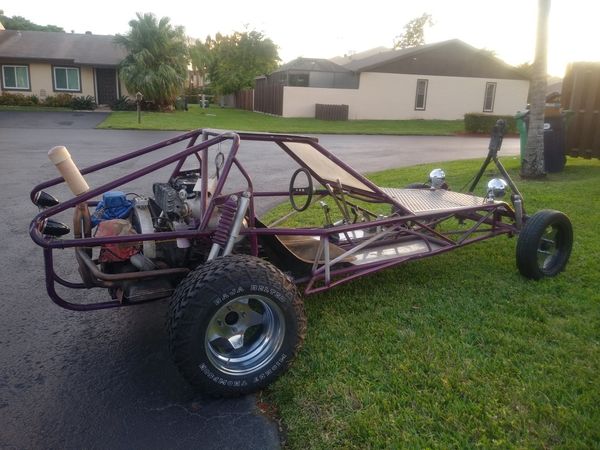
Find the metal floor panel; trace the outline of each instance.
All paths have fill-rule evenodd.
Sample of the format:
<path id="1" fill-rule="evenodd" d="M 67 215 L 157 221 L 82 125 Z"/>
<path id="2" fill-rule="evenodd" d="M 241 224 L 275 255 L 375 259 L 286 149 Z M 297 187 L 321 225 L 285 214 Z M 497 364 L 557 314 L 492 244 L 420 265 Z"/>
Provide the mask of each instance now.
<path id="1" fill-rule="evenodd" d="M 377 247 L 370 247 L 361 251 L 357 252 L 353 255 L 354 259 L 351 261 L 353 265 L 359 265 L 371 263 L 377 261 L 383 261 L 400 257 L 406 257 L 420 254 L 429 253 L 434 250 L 441 248 L 441 246 L 434 243 L 430 243 L 429 246 L 422 240 L 411 241 L 392 245 L 388 244 L 384 244 Z"/>
<path id="2" fill-rule="evenodd" d="M 386 188 L 379 188 L 386 194 L 413 213 L 432 212 L 450 210 L 458 210 L 470 207 L 475 207 L 485 204 L 485 199 L 481 197 L 455 192 L 440 189 L 436 190 L 432 189 L 408 189 Z"/>

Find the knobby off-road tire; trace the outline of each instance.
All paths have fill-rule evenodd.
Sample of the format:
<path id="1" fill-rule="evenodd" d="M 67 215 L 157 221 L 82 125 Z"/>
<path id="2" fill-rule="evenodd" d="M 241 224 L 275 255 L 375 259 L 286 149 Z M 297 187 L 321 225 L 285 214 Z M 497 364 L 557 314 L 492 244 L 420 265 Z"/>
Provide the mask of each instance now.
<path id="1" fill-rule="evenodd" d="M 276 267 L 258 258 L 244 255 L 231 255 L 216 259 L 200 267 L 188 275 L 175 290 L 171 302 L 168 323 L 171 353 L 183 377 L 191 384 L 205 393 L 217 397 L 230 397 L 253 392 L 264 388 L 287 370 L 302 344 L 306 330 L 306 321 L 302 301 L 294 284 Z"/>
<path id="2" fill-rule="evenodd" d="M 571 221 L 565 214 L 554 210 L 543 210 L 536 213 L 528 219 L 519 236 L 517 244 L 516 255 L 517 266 L 521 274 L 526 277 L 537 280 L 546 277 L 552 277 L 564 270 L 570 256 L 573 242 L 573 233 Z"/>

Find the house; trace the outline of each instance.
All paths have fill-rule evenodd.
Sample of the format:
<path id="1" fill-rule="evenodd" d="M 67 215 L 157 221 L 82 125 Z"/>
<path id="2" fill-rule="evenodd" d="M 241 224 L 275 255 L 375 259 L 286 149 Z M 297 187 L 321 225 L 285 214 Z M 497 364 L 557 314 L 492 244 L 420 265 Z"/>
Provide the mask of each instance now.
<path id="1" fill-rule="evenodd" d="M 391 50 L 391 48 L 381 46 L 363 51 L 362 52 L 346 54 L 342 56 L 337 56 L 329 59 L 330 61 L 343 66 L 353 61 L 354 60 L 358 60 Z"/>
<path id="2" fill-rule="evenodd" d="M 274 82 L 284 84 L 285 86 L 306 87 L 341 89 L 358 89 L 359 78 L 358 74 L 347 68 L 326 59 L 306 58 L 298 58 L 290 62 L 281 66 L 268 77 Z"/>
<path id="3" fill-rule="evenodd" d="M 53 32 L 6 30 L 0 27 L 0 59 L 1 79 L 0 92 L 21 93 L 25 95 L 35 95 L 43 99 L 48 96 L 67 93 L 79 96 L 93 96 L 99 104 L 110 104 L 120 96 L 128 94 L 124 85 L 118 76 L 117 67 L 126 55 L 125 50 L 113 44 L 114 36 Z"/>
<path id="4" fill-rule="evenodd" d="M 495 57 L 456 39 L 412 48 L 380 52 L 364 58 L 353 58 L 346 64 L 341 66 L 330 61 L 327 65 L 323 60 L 299 59 L 287 64 L 265 78 L 257 80 L 255 96 L 255 109 L 288 117 L 314 117 L 316 104 L 348 105 L 348 119 L 398 120 L 403 119 L 462 119 L 465 113 L 478 112 L 499 115 L 510 115 L 526 107 L 529 81 L 514 68 Z M 259 98 L 264 95 L 276 95 L 274 99 Z"/>

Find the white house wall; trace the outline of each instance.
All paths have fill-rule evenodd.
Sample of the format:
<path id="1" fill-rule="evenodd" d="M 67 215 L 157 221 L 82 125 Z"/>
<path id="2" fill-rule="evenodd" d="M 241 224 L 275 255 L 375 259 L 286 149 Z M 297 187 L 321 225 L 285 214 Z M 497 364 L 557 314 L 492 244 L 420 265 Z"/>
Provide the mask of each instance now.
<path id="1" fill-rule="evenodd" d="M 462 119 L 465 113 L 483 111 L 484 95 L 487 81 L 497 83 L 493 115 L 512 115 L 526 106 L 529 82 L 522 80 L 518 80 L 433 76 L 379 73 L 361 73 L 359 89 L 336 89 L 284 86 L 283 117 L 315 117 L 315 103 L 330 104 L 349 104 L 349 120 L 364 119 L 383 120 L 406 119 Z M 428 79 L 426 110 L 414 110 L 417 79 Z"/>
<path id="2" fill-rule="evenodd" d="M 345 104 L 349 105 L 349 119 L 356 119 L 353 115 L 360 95 L 360 90 L 354 89 L 313 88 L 313 87 L 298 87 L 284 86 L 282 117 L 315 117 L 315 104 Z"/>

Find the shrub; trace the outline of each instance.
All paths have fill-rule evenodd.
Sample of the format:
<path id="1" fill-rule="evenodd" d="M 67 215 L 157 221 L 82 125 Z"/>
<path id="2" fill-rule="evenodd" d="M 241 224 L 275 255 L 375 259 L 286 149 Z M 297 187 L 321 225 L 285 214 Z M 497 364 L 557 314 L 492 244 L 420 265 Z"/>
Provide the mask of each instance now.
<path id="1" fill-rule="evenodd" d="M 516 122 L 515 118 L 511 116 L 492 115 L 477 113 L 468 113 L 464 115 L 465 129 L 466 133 L 490 134 L 495 124 L 498 119 L 504 119 L 506 122 L 506 129 L 505 133 L 510 134 L 517 133 Z"/>
<path id="2" fill-rule="evenodd" d="M 17 106 L 31 106 L 35 104 L 32 97 L 23 95 L 19 93 L 15 94 L 7 92 L 0 94 L 0 105 Z"/>
<path id="3" fill-rule="evenodd" d="M 121 96 L 111 104 L 111 109 L 115 111 L 132 111 L 136 110 L 136 102 L 127 96 Z"/>
<path id="4" fill-rule="evenodd" d="M 97 105 L 93 96 L 87 95 L 89 96 L 85 96 L 73 97 L 71 101 L 71 105 L 72 109 L 79 110 L 92 110 L 96 109 Z"/>
<path id="5" fill-rule="evenodd" d="M 55 96 L 47 96 L 44 102 L 44 106 L 57 107 L 71 107 L 72 94 L 61 93 Z"/>

